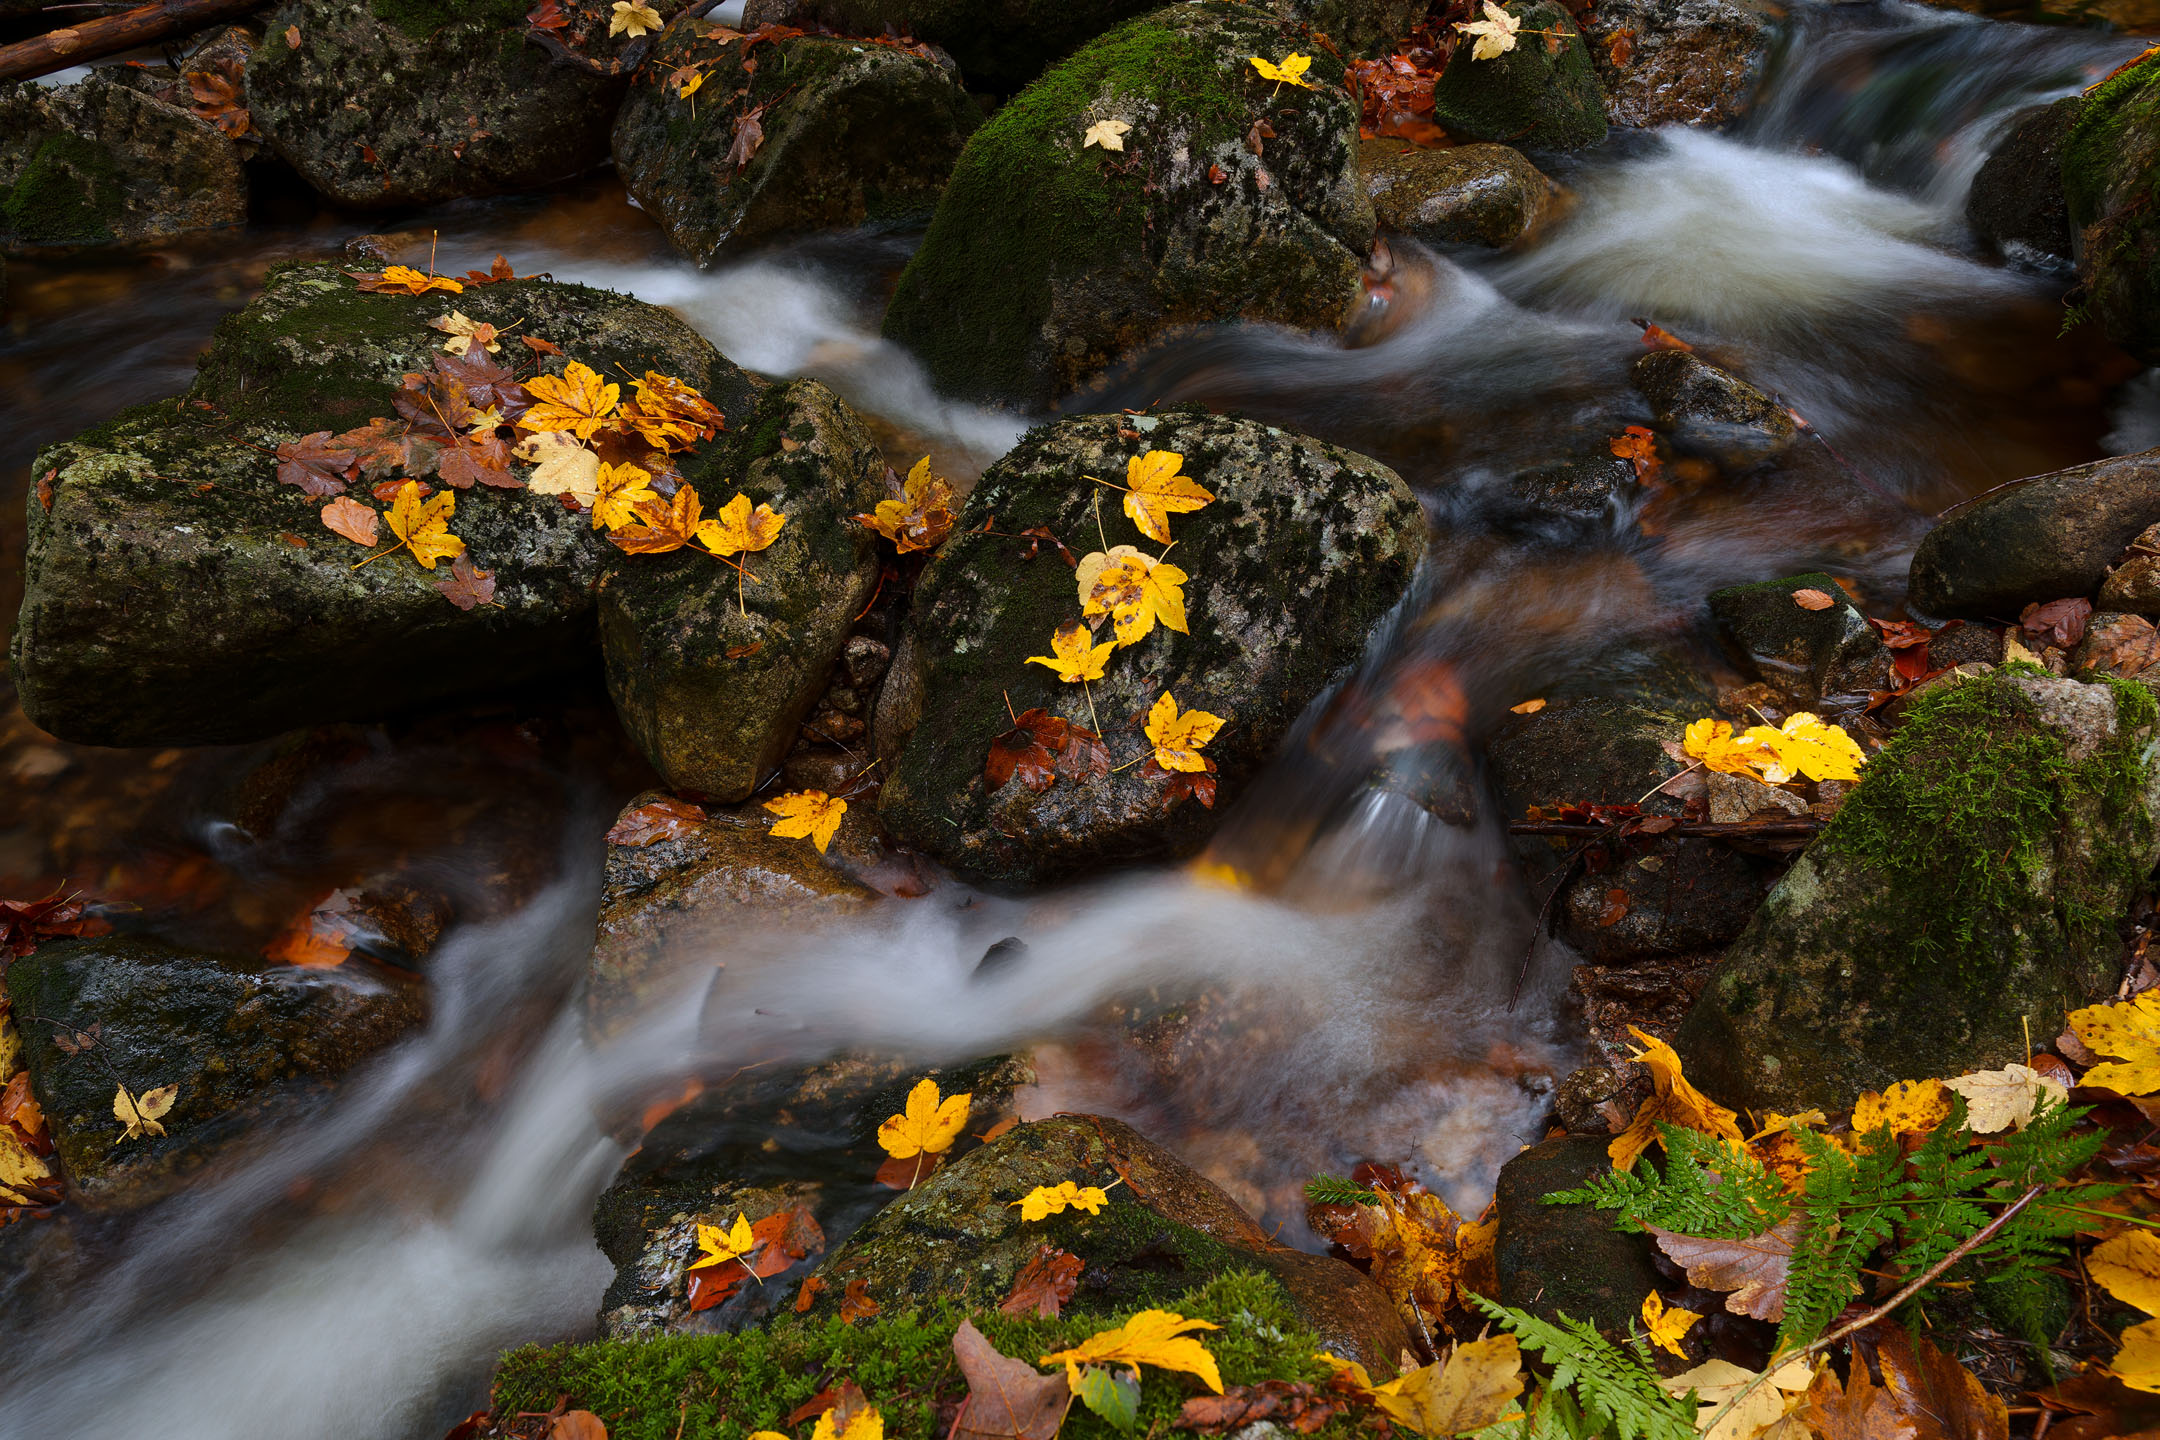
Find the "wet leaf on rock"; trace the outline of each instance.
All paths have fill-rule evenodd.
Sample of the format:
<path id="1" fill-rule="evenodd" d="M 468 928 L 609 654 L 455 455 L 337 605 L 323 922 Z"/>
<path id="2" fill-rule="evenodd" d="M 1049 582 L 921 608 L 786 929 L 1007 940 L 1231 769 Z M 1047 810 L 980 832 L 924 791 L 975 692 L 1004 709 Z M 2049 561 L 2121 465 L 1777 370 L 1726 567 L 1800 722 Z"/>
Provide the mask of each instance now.
<path id="1" fill-rule="evenodd" d="M 608 844 L 628 846 L 646 846 L 662 840 L 673 840 L 694 832 L 707 821 L 707 812 L 696 804 L 673 797 L 662 797 L 623 812 L 605 837 Z"/>
<path id="2" fill-rule="evenodd" d="M 1045 1243 L 1016 1276 L 1011 1291 L 999 1307 L 1001 1313 L 1014 1316 L 1053 1319 L 1060 1315 L 1062 1306 L 1075 1292 L 1084 1265 L 1078 1256 Z"/>

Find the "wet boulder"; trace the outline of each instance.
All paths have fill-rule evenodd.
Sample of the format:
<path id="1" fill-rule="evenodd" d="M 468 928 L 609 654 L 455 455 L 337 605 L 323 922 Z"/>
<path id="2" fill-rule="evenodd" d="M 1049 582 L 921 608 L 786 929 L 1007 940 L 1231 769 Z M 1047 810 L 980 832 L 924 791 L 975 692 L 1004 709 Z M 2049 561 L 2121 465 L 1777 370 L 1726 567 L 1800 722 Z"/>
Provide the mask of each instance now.
<path id="1" fill-rule="evenodd" d="M 1313 698 L 1357 660 L 1374 628 L 1405 594 L 1426 541 L 1422 512 L 1404 482 L 1378 463 L 1307 437 L 1194 409 L 1149 416 L 1087 416 L 1038 427 L 980 479 L 937 560 L 924 572 L 879 718 L 879 752 L 893 755 L 878 814 L 894 837 L 979 880 L 1029 886 L 1104 868 L 1193 853 Z M 1105 540 L 1113 547 L 1147 542 L 1109 492 L 1084 477 L 1123 481 L 1129 460 L 1160 449 L 1182 457 L 1182 472 L 1217 498 L 1173 522 L 1172 563 L 1184 572 L 1185 633 L 1159 623 L 1135 643 L 1111 653 L 1089 696 L 1028 657 L 1048 655 L 1058 627 L 1083 619 L 1075 572 L 1050 544 L 1024 545 L 1012 537 L 1044 527 L 1078 557 Z M 992 789 L 984 773 L 994 737 L 1015 728 L 1013 716 L 1034 709 L 1101 733 L 1107 766 L 1071 771 L 1039 791 L 1018 774 Z M 1140 721 L 1166 692 L 1181 711 L 1202 710 L 1226 720 L 1204 753 L 1217 767 L 1215 809 L 1171 793 L 1169 775 L 1150 772 Z M 1111 641 L 1109 625 L 1091 643 Z"/>
<path id="2" fill-rule="evenodd" d="M 214 124 L 97 71 L 71 86 L 52 90 L 29 82 L 0 85 L 0 250 L 154 242 L 180 233 L 240 225 L 246 220 L 247 187 L 240 151 Z"/>
<path id="3" fill-rule="evenodd" d="M 1863 700 L 1872 691 L 1892 689 L 1892 656 L 1883 641 L 1833 578 L 1825 572 L 1811 572 L 1782 579 L 1734 586 L 1713 592 L 1708 599 L 1709 614 L 1720 636 L 1753 679 L 1771 685 L 1792 710 L 1815 710 L 1831 699 Z M 1830 604 L 1809 608 L 1816 596 L 1827 598 Z"/>
<path id="4" fill-rule="evenodd" d="M 1389 1367 L 1409 1341 L 1403 1322 L 1379 1287 L 1348 1263 L 1275 1245 L 1262 1227 L 1215 1184 L 1123 1123 L 1105 1116 L 1069 1115 L 1025 1124 L 960 1158 L 886 1207 L 818 1269 L 835 1299 L 858 1280 L 882 1306 L 924 1304 L 947 1298 L 990 1307 L 1005 1299 L 1018 1272 L 1047 1244 L 1077 1256 L 1084 1265 L 1069 1312 L 1095 1314 L 1160 1304 L 1229 1270 L 1259 1270 L 1280 1285 L 1299 1321 L 1341 1354 Z M 1073 1209 L 1039 1222 L 1024 1222 L 1014 1203 L 1037 1187 L 1066 1183 L 1106 1188 L 1107 1200 L 1097 1215 Z"/>
<path id="5" fill-rule="evenodd" d="M 1519 0 L 1509 11 L 1525 30 L 1554 31 L 1563 41 L 1557 50 L 1549 50 L 1543 35 L 1525 35 L 1511 51 L 1486 60 L 1474 60 L 1471 45 L 1460 46 L 1433 88 L 1433 120 L 1455 137 L 1507 143 L 1531 151 L 1571 151 L 1601 142 L 1608 131 L 1602 85 L 1572 16 L 1553 0 Z"/>
<path id="6" fill-rule="evenodd" d="M 1975 176 L 1967 196 L 1966 217 L 1975 232 L 2012 261 L 2049 269 L 2059 268 L 2073 256 L 2073 235 L 2063 183 L 2062 154 L 2084 102 L 2082 96 L 2071 96 L 2018 115 Z"/>
<path id="7" fill-rule="evenodd" d="M 1433 245 L 1505 246 L 1521 238 L 1546 217 L 1554 198 L 1554 185 L 1520 153 L 1504 145 L 1477 144 L 1439 149 L 1416 148 L 1381 140 L 1364 142 L 1360 154 L 1363 175 L 1379 225 Z"/>
<path id="8" fill-rule="evenodd" d="M 1750 0 L 1609 0 L 1596 8 L 1584 31 L 1589 53 L 1603 83 L 1607 117 L 1612 125 L 1647 128 L 1674 124 L 1717 128 L 1737 120 L 1747 107 L 1772 39 L 1772 16 Z"/>
<path id="9" fill-rule="evenodd" d="M 1910 603 L 1928 615 L 2002 619 L 2014 617 L 2029 603 L 2093 594 L 2142 531 L 2160 521 L 2160 450 L 2110 458 L 2033 478 L 1985 496 L 1960 509 L 1924 536 L 1914 554 L 1910 576 Z"/>
<path id="10" fill-rule="evenodd" d="M 425 570 L 402 553 L 353 569 L 363 550 L 323 526 L 320 500 L 278 480 L 277 446 L 318 431 L 344 431 L 396 413 L 391 402 L 402 373 L 429 367 L 442 337 L 427 324 L 454 304 L 474 318 L 545 338 L 604 373 L 658 369 L 696 386 L 733 418 L 748 414 L 753 384 L 673 314 L 623 295 L 548 281 L 513 281 L 420 298 L 363 293 L 337 268 L 296 266 L 273 273 L 262 296 L 222 323 L 186 396 L 133 410 L 41 453 L 34 472 L 47 482 L 30 505 L 26 589 L 11 656 L 24 710 L 48 732 L 77 743 L 119 745 L 226 743 L 260 738 L 303 725 L 376 718 L 411 707 L 594 671 L 596 590 L 603 568 L 620 554 L 555 496 L 475 487 L 459 495 L 451 529 L 495 580 L 494 603 L 460 610 L 439 590 L 448 566 Z"/>
<path id="11" fill-rule="evenodd" d="M 1683 451 L 1709 456 L 1731 470 L 1745 469 L 1770 460 L 1790 449 L 1799 434 L 1797 424 L 1784 407 L 1752 384 L 1685 351 L 1664 348 L 1639 357 L 1629 368 L 1630 383 L 1651 405 L 1657 426 Z"/>
<path id="12" fill-rule="evenodd" d="M 32 1087 L 50 1126 L 58 1165 L 75 1200 L 96 1207 L 139 1205 L 164 1194 L 278 1118 L 303 1112 L 331 1083 L 424 1019 L 424 1001 L 408 983 L 354 961 L 332 969 L 295 969 L 190 952 L 145 939 L 112 938 L 48 943 L 10 968 L 6 987 L 20 1025 Z M 113 1108 L 119 1084 L 137 1095 L 174 1085 L 178 1094 L 161 1121 L 166 1134 L 125 1138 Z"/>
<path id="13" fill-rule="evenodd" d="M 1685 1022 L 1675 1042 L 1692 1080 L 1725 1103 L 1756 1109 L 1841 1111 L 1861 1093 L 1901 1079 L 1959 1074 L 2024 1058 L 2029 1034 L 2056 1034 L 2065 1014 L 2113 987 L 2119 947 L 2114 927 L 2159 856 L 2160 777 L 2149 759 L 2157 713 L 2152 693 L 2137 683 L 2086 684 L 2023 672 L 1945 676 L 1915 701 L 1890 744 L 1871 760 L 1831 822 L 1769 897 Z"/>
<path id="14" fill-rule="evenodd" d="M 1361 264 L 1373 236 L 1372 211 L 1356 168 L 1358 108 L 1341 87 L 1342 61 L 1321 49 L 1312 61 L 1310 90 L 1264 81 L 1248 61 L 1315 49 L 1297 28 L 1241 6 L 1213 1 L 1165 8 L 1095 39 L 1005 105 L 967 142 L 923 244 L 901 276 L 885 317 L 884 333 L 917 353 L 942 391 L 1043 407 L 1174 326 L 1246 319 L 1328 330 L 1341 325 L 1358 293 Z M 1119 149 L 1086 143 L 1089 132 L 1106 135 Z"/>
<path id="15" fill-rule="evenodd" d="M 693 547 L 665 555 L 619 557 L 601 580 L 600 623 L 609 687 L 629 735 L 670 785 L 726 802 L 742 800 L 771 775 L 794 739 L 797 726 L 827 686 L 853 620 L 871 598 L 881 572 L 872 532 L 852 519 L 885 499 L 883 460 L 859 418 L 821 383 L 800 381 L 764 392 L 729 444 L 712 446 L 684 471 L 714 513 L 735 492 L 786 517 L 773 544 L 744 558 L 745 572 Z"/>
<path id="16" fill-rule="evenodd" d="M 593 37 L 593 64 L 559 64 L 525 29 L 526 0 L 286 0 L 264 20 L 271 41 L 257 47 L 248 63 L 246 97 L 253 122 L 271 148 L 320 193 L 338 205 L 355 209 L 387 209 L 534 188 L 572 177 L 607 162 L 609 124 L 628 83 L 626 73 L 607 73 L 617 52 L 640 42 Z"/>
<path id="17" fill-rule="evenodd" d="M 695 24 L 670 27 L 651 60 L 651 74 L 664 78 L 684 64 L 708 63 L 701 84 L 686 97 L 664 79 L 635 87 L 616 120 L 612 141 L 616 166 L 632 196 L 664 228 L 677 249 L 701 265 L 782 236 L 927 217 L 980 113 L 948 68 L 909 50 L 818 36 L 800 36 L 749 52 L 744 44 L 728 44 L 716 62 Z M 750 122 L 760 126 L 763 139 L 744 165 L 735 137 Z"/>
<path id="18" fill-rule="evenodd" d="M 2160 169 L 2160 67 L 2148 63 L 2126 67 L 2086 96 L 2061 149 L 2064 195 L 2085 295 L 2081 310 L 2101 323 L 2109 337 L 2148 364 L 2160 362 L 2160 219 L 2149 200 Z"/>
<path id="19" fill-rule="evenodd" d="M 1587 1204 L 1549 1205 L 1545 1195 L 1577 1189 L 1592 1177 L 1611 1170 L 1607 1137 L 1571 1136 L 1544 1141 L 1523 1151 L 1501 1169 L 1495 1195 L 1495 1258 L 1501 1302 L 1549 1319 L 1565 1314 L 1570 1320 L 1591 1322 L 1609 1334 L 1624 1335 L 1640 1323 L 1641 1297 L 1665 1283 L 1654 1261 L 1655 1247 L 1649 1235 L 1614 1230 L 1612 1213 Z"/>

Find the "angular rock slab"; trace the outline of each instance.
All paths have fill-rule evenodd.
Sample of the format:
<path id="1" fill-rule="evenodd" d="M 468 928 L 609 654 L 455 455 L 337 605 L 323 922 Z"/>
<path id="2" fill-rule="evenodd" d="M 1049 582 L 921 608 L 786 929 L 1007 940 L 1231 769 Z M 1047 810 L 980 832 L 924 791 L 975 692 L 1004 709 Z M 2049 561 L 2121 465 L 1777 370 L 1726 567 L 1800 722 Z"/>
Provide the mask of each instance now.
<path id="1" fill-rule="evenodd" d="M 1405 594 L 1426 542 L 1423 514 L 1403 481 L 1379 463 L 1312 439 L 1250 422 L 1179 410 L 1158 416 L 1088 416 L 1038 427 L 981 478 L 938 558 L 919 580 L 911 626 L 888 679 L 879 717 L 879 752 L 894 754 L 878 812 L 889 833 L 971 877 L 1002 885 L 1031 885 L 1103 868 L 1192 853 L 1314 697 L 1359 657 L 1373 628 Z M 1012 727 L 1011 714 L 1038 707 L 1093 729 L 1085 696 L 1027 657 L 1047 654 L 1058 626 L 1082 618 L 1075 574 L 1052 546 L 1012 538 L 1044 525 L 1078 556 L 1099 548 L 1099 537 L 1159 554 L 1120 508 L 1119 495 L 1083 477 L 1124 481 L 1127 459 L 1158 448 L 1183 455 L 1183 472 L 1219 498 L 1201 510 L 1173 517 L 1171 561 L 1191 576 L 1184 588 L 1189 634 L 1161 627 L 1111 656 L 1091 691 L 1114 773 L 1087 781 L 1062 778 L 1040 795 L 1016 778 L 991 793 L 982 774 L 992 738 Z M 1203 709 L 1228 721 L 1204 753 L 1218 764 L 1219 798 L 1212 812 L 1189 800 L 1165 813 L 1161 781 L 1142 776 L 1148 746 L 1136 722 L 1168 690 L 1182 710 Z"/>
<path id="2" fill-rule="evenodd" d="M 1697 1086 L 1727 1105 L 1792 1113 L 1811 1107 L 1842 1111 L 1861 1093 L 1904 1079 L 1955 1075 L 2023 1059 L 2028 1034 L 2058 1034 L 2067 1010 L 2092 1002 L 2112 986 L 2117 964 L 2116 922 L 2159 856 L 2160 775 L 2145 754 L 2157 727 L 2153 694 L 2140 684 L 2094 685 L 2007 670 L 1946 678 L 1914 704 L 1890 745 L 1872 759 L 1830 825 L 1774 889 L 1684 1023 L 1674 1043 Z"/>
<path id="3" fill-rule="evenodd" d="M 968 134 L 980 121 L 980 112 L 953 75 L 933 61 L 899 48 L 805 35 L 750 51 L 737 41 L 711 61 L 712 44 L 687 26 L 674 26 L 662 38 L 650 72 L 664 77 L 681 65 L 702 62 L 710 66 L 701 85 L 685 98 L 666 83 L 636 86 L 616 119 L 612 143 L 617 168 L 638 204 L 661 224 L 676 248 L 700 265 L 780 236 L 928 216 Z M 745 167 L 731 158 L 738 120 L 760 108 L 764 140 Z"/>
<path id="4" fill-rule="evenodd" d="M 554 496 L 479 488 L 461 493 L 451 528 L 496 580 L 495 603 L 462 612 L 436 591 L 449 566 L 425 571 L 402 553 L 353 570 L 365 551 L 322 526 L 318 501 L 277 480 L 276 445 L 322 429 L 341 431 L 389 415 L 400 373 L 428 367 L 442 336 L 426 323 L 450 308 L 547 339 L 606 374 L 655 368 L 690 382 L 737 420 L 748 413 L 753 383 L 671 313 L 619 294 L 544 281 L 515 281 L 420 298 L 362 293 L 336 268 L 299 266 L 272 273 L 264 295 L 221 325 L 187 397 L 138 408 L 40 454 L 33 473 L 50 481 L 51 507 L 31 496 L 26 592 L 10 658 L 26 714 L 52 734 L 77 743 L 120 745 L 235 743 L 310 724 L 377 718 L 413 706 L 586 672 L 596 661 L 595 586 L 615 550 Z"/>
<path id="5" fill-rule="evenodd" d="M 1172 327 L 1240 319 L 1267 320 L 1304 328 L 1338 328 L 1354 300 L 1374 221 L 1356 166 L 1358 110 L 1341 86 L 1341 60 L 1320 50 L 1309 73 L 1317 91 L 1263 81 L 1248 61 L 1315 50 L 1299 30 L 1230 3 L 1170 6 L 1105 34 L 1047 72 L 975 133 L 962 154 L 922 246 L 903 273 L 885 317 L 884 334 L 918 353 L 941 390 L 1041 408 Z M 1086 131 L 1101 120 L 1126 122 L 1122 153 L 1082 144 Z M 1255 156 L 1246 136 L 1263 121 L 1276 132 Z"/>
<path id="6" fill-rule="evenodd" d="M 787 517 L 773 545 L 746 558 L 746 574 L 694 548 L 663 555 L 618 556 L 601 582 L 600 620 L 610 693 L 631 737 L 671 786 L 727 802 L 743 800 L 772 774 L 795 737 L 796 727 L 826 686 L 855 617 L 865 608 L 881 574 L 873 533 L 852 518 L 885 499 L 883 458 L 858 417 L 824 386 L 812 380 L 765 391 L 732 446 L 715 446 L 684 471 L 712 516 L 738 491 Z"/>

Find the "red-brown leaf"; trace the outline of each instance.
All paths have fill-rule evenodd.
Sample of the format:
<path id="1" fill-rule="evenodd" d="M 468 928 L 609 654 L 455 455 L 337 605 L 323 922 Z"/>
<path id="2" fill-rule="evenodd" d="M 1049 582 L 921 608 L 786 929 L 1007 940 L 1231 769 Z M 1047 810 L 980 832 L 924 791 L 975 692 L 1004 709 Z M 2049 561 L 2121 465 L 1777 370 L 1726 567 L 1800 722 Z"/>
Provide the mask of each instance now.
<path id="1" fill-rule="evenodd" d="M 454 557 L 449 578 L 435 582 L 435 588 L 462 611 L 468 611 L 479 605 L 492 602 L 496 590 L 494 572 L 475 569 L 469 551 Z"/>
<path id="2" fill-rule="evenodd" d="M 693 832 L 707 821 L 707 812 L 697 805 L 674 797 L 662 797 L 623 812 L 605 837 L 608 844 L 628 846 L 646 846 L 658 841 L 676 839 Z"/>
<path id="3" fill-rule="evenodd" d="M 347 480 L 356 472 L 358 459 L 354 452 L 334 446 L 332 432 L 325 430 L 280 444 L 276 453 L 278 462 L 277 478 L 279 482 L 295 486 L 307 494 L 322 496 L 343 494 Z"/>
<path id="4" fill-rule="evenodd" d="M 1034 793 L 1044 793 L 1056 782 L 1055 757 L 1064 751 L 1070 740 L 1070 722 L 1033 707 L 1017 716 L 1015 727 L 993 738 L 984 771 L 987 787 L 994 792 L 1016 777 Z"/>
<path id="5" fill-rule="evenodd" d="M 840 1317 L 844 1324 L 852 1325 L 857 1319 L 865 1319 L 875 1316 L 882 1308 L 881 1304 L 868 1295 L 866 1279 L 858 1278 L 849 1282 L 843 1295 L 840 1310 Z"/>
<path id="6" fill-rule="evenodd" d="M 2028 636 L 2047 638 L 2065 649 L 2075 646 L 2083 636 L 2092 610 L 2091 602 L 2082 596 L 2048 602 L 2028 604 L 2020 615 L 2020 626 Z"/>
<path id="7" fill-rule="evenodd" d="M 334 532 L 356 544 L 372 548 L 377 542 L 380 516 L 375 510 L 346 496 L 338 496 L 325 505 L 320 513 L 323 524 Z"/>
<path id="8" fill-rule="evenodd" d="M 1792 599 L 1800 608 L 1811 611 L 1821 611 L 1829 608 L 1836 603 L 1832 596 L 1816 588 L 1803 588 L 1792 592 Z"/>
<path id="9" fill-rule="evenodd" d="M 1701 1239 L 1679 1235 L 1655 1226 L 1646 1226 L 1666 1255 L 1686 1269 L 1690 1283 L 1701 1288 L 1728 1292 L 1725 1304 L 1729 1312 L 1775 1322 L 1783 1318 L 1792 1252 L 1803 1221 L 1796 1215 L 1757 1235 L 1740 1239 Z"/>
<path id="10" fill-rule="evenodd" d="M 1070 1300 L 1076 1289 L 1084 1264 L 1078 1257 L 1061 1249 L 1045 1244 L 1017 1275 L 1010 1294 L 998 1307 L 1002 1313 L 1018 1317 L 1057 1318 L 1064 1303 Z"/>

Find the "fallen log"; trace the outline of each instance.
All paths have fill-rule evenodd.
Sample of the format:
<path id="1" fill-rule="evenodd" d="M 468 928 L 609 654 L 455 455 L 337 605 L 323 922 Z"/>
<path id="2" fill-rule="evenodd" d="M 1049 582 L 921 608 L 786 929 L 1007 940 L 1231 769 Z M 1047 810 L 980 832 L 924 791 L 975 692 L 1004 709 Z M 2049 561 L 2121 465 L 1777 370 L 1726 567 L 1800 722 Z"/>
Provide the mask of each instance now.
<path id="1" fill-rule="evenodd" d="M 158 3 L 90 20 L 0 48 L 0 81 L 31 79 L 224 21 L 264 8 L 269 0 L 162 0 Z"/>

